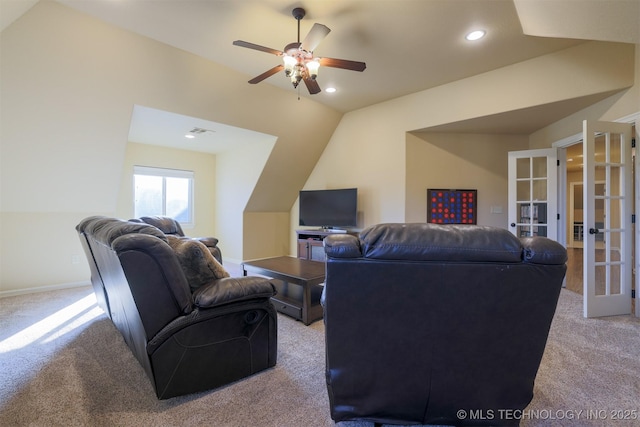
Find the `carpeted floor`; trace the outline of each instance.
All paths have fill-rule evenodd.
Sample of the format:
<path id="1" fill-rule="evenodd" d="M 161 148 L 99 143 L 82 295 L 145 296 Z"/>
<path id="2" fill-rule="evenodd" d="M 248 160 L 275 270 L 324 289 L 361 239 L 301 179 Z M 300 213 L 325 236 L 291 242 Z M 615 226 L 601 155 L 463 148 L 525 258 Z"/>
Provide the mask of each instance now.
<path id="1" fill-rule="evenodd" d="M 161 401 L 157 400 L 149 381 L 115 328 L 96 305 L 91 288 L 87 287 L 0 299 L 0 426 L 198 426 L 203 425 L 229 427 L 250 426 L 299 427 L 332 426 L 324 378 L 324 328 L 322 321 L 306 326 L 283 315 L 279 316 L 277 367 L 217 390 Z M 640 421 L 640 320 L 629 316 L 595 319 L 582 318 L 581 296 L 563 289 L 543 360 L 536 381 L 534 399 L 525 412 L 521 426 L 639 426 Z M 339 427 L 372 427 L 372 422 L 342 422 Z M 628 416 L 637 420 L 613 421 L 615 416 Z"/>

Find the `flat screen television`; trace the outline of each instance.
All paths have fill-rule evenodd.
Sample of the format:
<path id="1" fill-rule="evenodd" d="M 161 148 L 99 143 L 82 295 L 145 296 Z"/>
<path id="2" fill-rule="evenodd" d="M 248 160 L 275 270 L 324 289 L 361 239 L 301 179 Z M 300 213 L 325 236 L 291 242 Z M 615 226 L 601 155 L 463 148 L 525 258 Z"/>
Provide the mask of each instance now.
<path id="1" fill-rule="evenodd" d="M 302 190 L 299 194 L 299 226 L 316 226 L 324 228 L 353 227 L 357 226 L 357 188 L 349 188 L 347 189 L 315 190 Z"/>

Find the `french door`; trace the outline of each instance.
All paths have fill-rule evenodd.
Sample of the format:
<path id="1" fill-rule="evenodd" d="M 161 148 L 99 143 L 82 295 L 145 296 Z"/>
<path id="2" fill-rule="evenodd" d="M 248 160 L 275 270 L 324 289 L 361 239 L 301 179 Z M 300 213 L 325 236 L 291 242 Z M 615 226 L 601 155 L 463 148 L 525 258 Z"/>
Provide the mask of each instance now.
<path id="1" fill-rule="evenodd" d="M 508 189 L 509 211 L 509 230 L 518 237 L 533 236 L 544 236 L 558 241 L 558 218 L 557 185 L 558 174 L 557 159 L 557 148 L 548 149 L 515 151 L 508 153 Z"/>
<path id="2" fill-rule="evenodd" d="M 631 124 L 622 123 L 583 121 L 583 157 L 584 161 L 583 178 L 584 187 L 583 196 L 584 240 L 583 279 L 584 317 L 598 317 L 631 313 L 632 257 L 632 223 L 633 201 L 631 135 Z"/>

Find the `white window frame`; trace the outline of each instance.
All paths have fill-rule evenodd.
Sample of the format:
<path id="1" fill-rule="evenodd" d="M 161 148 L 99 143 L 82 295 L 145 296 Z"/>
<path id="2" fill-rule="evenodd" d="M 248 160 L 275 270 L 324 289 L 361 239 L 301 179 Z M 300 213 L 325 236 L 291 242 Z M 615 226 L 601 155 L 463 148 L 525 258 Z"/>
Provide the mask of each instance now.
<path id="1" fill-rule="evenodd" d="M 163 210 L 162 215 L 166 215 L 166 188 L 165 179 L 169 177 L 180 178 L 187 178 L 189 183 L 188 196 L 188 200 L 189 218 L 188 222 L 180 222 L 181 226 L 192 227 L 194 223 L 194 179 L 195 175 L 193 171 L 145 166 L 134 165 L 133 174 L 134 176 L 132 181 L 133 187 L 133 192 L 134 214 L 135 216 L 135 200 L 136 196 L 135 185 L 135 175 L 159 176 L 163 178 L 163 201 L 162 206 Z"/>

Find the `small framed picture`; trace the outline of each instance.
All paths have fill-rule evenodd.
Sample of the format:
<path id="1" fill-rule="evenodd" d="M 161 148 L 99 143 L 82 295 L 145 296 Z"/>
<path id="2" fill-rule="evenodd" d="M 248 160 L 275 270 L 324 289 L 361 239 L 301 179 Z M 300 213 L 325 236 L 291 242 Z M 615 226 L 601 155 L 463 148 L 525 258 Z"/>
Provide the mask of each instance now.
<path id="1" fill-rule="evenodd" d="M 466 190 L 462 189 L 427 189 L 427 222 L 439 224 L 477 224 L 477 190 L 470 189 Z"/>

